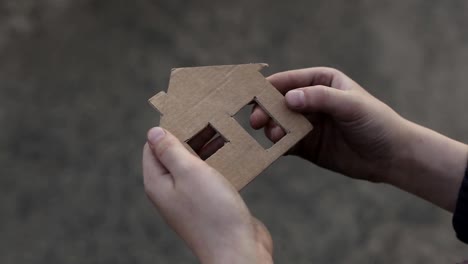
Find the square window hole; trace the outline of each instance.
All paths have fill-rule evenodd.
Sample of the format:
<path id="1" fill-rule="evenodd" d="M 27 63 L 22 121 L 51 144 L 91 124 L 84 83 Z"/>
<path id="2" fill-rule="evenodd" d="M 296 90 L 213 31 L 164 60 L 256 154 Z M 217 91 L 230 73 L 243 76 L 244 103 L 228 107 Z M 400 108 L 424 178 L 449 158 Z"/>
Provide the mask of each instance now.
<path id="1" fill-rule="evenodd" d="M 202 160 L 206 160 L 214 154 L 225 145 L 228 141 L 210 124 L 209 124 L 190 139 L 186 142 Z"/>
<path id="2" fill-rule="evenodd" d="M 233 116 L 237 121 L 263 148 L 268 149 L 272 146 L 287 134 L 285 129 L 279 125 L 263 107 L 254 99 L 253 101 L 245 106 L 240 110 Z M 260 128 L 256 129 L 252 127 L 250 118 L 254 108 L 258 108 L 262 109 L 265 116 L 264 120 L 266 121 L 264 126 Z M 266 135 L 266 133 L 273 137 L 273 141 L 269 139 Z"/>

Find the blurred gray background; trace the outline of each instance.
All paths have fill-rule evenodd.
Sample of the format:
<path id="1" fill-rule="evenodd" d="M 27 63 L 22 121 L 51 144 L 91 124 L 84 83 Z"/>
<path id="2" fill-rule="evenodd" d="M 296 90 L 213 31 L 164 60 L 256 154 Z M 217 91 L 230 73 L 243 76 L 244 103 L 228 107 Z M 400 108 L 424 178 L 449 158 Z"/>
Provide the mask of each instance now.
<path id="1" fill-rule="evenodd" d="M 143 193 L 140 162 L 146 131 L 158 123 L 158 115 L 147 103 L 148 98 L 166 87 L 172 67 L 258 62 L 270 63 L 265 75 L 289 69 L 321 65 L 338 67 L 404 116 L 458 140 L 468 142 L 467 102 L 468 48 L 468 2 L 416 0 L 398 1 L 293 0 L 289 1 L 247 0 L 234 1 L 80 0 L 0 0 L 0 263 L 196 263 L 195 259 L 173 232 L 169 230 L 149 203 Z M 294 157 L 280 159 L 242 192 L 251 211 L 269 227 L 275 242 L 275 259 L 277 263 L 455 263 L 468 258 L 468 248 L 454 238 L 450 214 L 389 186 L 356 181 L 323 170 Z"/>

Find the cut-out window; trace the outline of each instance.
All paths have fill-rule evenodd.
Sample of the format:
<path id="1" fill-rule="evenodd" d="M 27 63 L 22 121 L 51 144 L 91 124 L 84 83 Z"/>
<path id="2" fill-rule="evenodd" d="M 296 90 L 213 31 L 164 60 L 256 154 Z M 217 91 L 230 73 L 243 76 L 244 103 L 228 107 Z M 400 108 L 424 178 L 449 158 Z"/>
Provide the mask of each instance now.
<path id="1" fill-rule="evenodd" d="M 234 117 L 241 126 L 260 144 L 263 148 L 268 149 L 286 135 L 285 129 L 278 124 L 256 101 L 255 99 L 254 99 L 235 114 Z M 254 108 L 258 108 L 262 110 L 264 116 L 263 120 L 265 121 L 262 127 L 257 127 L 254 129 L 251 124 L 251 115 Z"/>
<path id="2" fill-rule="evenodd" d="M 188 139 L 187 143 L 202 160 L 206 160 L 214 154 L 225 145 L 228 141 L 210 124 L 209 124 L 199 132 L 189 140 Z"/>

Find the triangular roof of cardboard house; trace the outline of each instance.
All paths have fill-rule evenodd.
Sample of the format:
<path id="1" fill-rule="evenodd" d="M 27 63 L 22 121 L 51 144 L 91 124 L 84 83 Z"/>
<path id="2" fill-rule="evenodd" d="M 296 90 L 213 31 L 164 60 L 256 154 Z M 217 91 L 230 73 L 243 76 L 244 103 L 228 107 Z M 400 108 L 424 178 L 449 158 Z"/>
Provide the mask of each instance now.
<path id="1" fill-rule="evenodd" d="M 169 86 L 167 93 L 160 92 L 148 101 L 161 113 L 160 126 L 168 130 L 184 143 L 187 148 L 193 152 L 186 142 L 210 124 L 227 142 L 227 143 L 205 161 L 216 169 L 228 179 L 238 190 L 245 186 L 273 162 L 311 131 L 312 125 L 305 117 L 288 109 L 283 96 L 258 72 L 267 64 L 243 64 L 241 65 L 233 65 L 179 68 L 172 70 Z M 287 134 L 270 148 L 266 149 L 247 133 L 244 129 L 233 117 L 239 110 L 252 101 L 257 103 L 284 129 Z"/>

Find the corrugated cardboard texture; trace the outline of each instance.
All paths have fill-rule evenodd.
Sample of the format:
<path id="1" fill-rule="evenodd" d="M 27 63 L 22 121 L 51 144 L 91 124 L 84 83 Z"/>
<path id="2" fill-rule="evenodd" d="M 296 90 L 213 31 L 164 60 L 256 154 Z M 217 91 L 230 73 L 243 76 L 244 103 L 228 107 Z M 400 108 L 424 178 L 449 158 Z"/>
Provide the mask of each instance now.
<path id="1" fill-rule="evenodd" d="M 160 126 L 170 131 L 185 144 L 187 148 L 193 152 L 186 142 L 203 129 L 209 124 L 228 141 L 225 145 L 205 161 L 219 171 L 239 190 L 245 186 L 272 163 L 312 130 L 312 125 L 305 117 L 288 109 L 283 96 L 258 72 L 267 64 L 243 64 L 239 65 L 211 66 L 173 69 L 167 93 L 160 92 L 148 101 L 161 113 Z M 287 133 L 284 137 L 267 150 L 255 141 L 233 117 L 240 109 L 252 101 L 257 102 Z"/>

